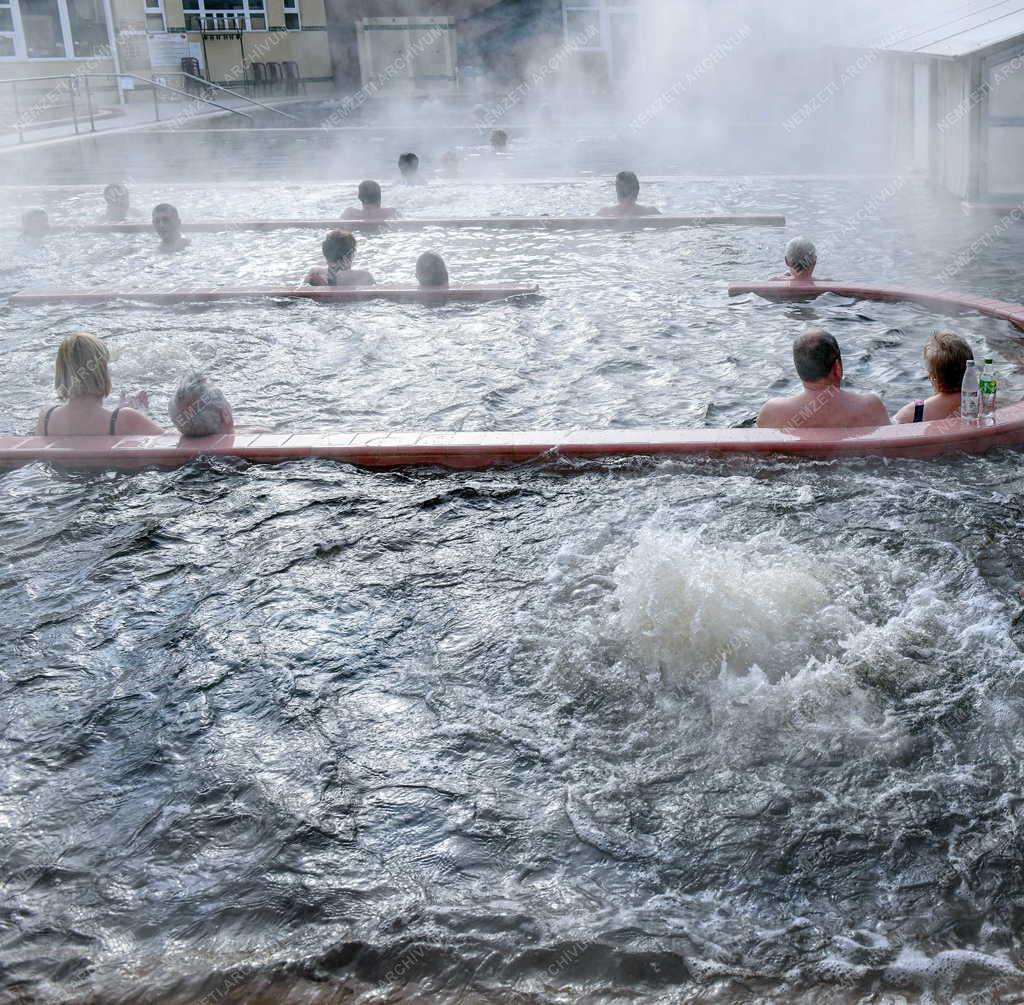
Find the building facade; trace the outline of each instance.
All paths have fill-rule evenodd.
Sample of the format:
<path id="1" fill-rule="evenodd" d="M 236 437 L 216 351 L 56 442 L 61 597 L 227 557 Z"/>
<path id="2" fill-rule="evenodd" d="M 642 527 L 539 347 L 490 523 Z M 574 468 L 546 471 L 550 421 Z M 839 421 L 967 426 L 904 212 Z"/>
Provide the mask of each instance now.
<path id="1" fill-rule="evenodd" d="M 296 62 L 301 77 L 308 81 L 333 80 L 324 0 L 0 0 L 0 78 L 8 80 L 64 75 L 90 75 L 91 90 L 102 99 L 131 100 L 134 85 L 128 74 L 164 79 L 169 86 L 182 87 L 183 79 L 171 76 L 182 71 L 182 59 L 195 59 L 206 78 L 230 86 L 252 76 L 252 62 Z"/>

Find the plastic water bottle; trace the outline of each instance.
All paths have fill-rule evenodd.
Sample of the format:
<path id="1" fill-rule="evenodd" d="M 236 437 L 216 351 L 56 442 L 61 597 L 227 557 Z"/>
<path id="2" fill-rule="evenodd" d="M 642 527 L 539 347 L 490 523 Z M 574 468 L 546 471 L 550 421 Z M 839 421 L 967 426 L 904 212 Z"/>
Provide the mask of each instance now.
<path id="1" fill-rule="evenodd" d="M 961 391 L 961 399 L 960 414 L 963 419 L 976 419 L 979 415 L 980 386 L 978 372 L 974 360 L 967 360 Z"/>
<path id="2" fill-rule="evenodd" d="M 979 415 L 988 417 L 994 414 L 996 408 L 997 386 L 997 381 L 992 358 L 986 358 L 979 377 L 979 384 L 980 404 Z"/>

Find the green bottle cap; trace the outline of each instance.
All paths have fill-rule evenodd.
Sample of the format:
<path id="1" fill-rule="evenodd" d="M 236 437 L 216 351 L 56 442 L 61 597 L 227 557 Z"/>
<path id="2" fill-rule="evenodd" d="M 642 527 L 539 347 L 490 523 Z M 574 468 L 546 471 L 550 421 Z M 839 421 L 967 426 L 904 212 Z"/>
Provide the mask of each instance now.
<path id="1" fill-rule="evenodd" d="M 984 361 L 986 365 L 989 365 L 993 363 L 993 359 L 991 358 L 984 358 L 986 359 Z"/>

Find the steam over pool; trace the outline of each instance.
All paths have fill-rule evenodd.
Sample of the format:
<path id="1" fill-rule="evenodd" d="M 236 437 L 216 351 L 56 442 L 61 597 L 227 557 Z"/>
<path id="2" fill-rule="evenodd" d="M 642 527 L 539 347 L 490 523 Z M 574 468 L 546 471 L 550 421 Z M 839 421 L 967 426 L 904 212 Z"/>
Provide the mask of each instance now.
<path id="1" fill-rule="evenodd" d="M 917 462 L 678 461 L 484 471 L 371 473 L 310 461 L 267 467 L 203 460 L 177 471 L 80 476 L 37 465 L 1 478 L 0 772 L 1 990 L 21 1002 L 314 1002 L 430 999 L 443 1002 L 716 1001 L 1006 1001 L 1021 988 L 1021 677 L 1022 479 L 1019 453 Z M 116 387 L 148 386 L 161 422 L 174 378 L 191 365 L 215 374 L 241 418 L 279 428 L 509 428 L 629 425 L 721 425 L 749 419 L 765 395 L 793 387 L 787 337 L 806 324 L 824 324 L 840 338 L 853 386 L 879 390 L 891 411 L 922 392 L 921 345 L 934 328 L 951 326 L 998 361 L 1004 395 L 1017 398 L 1020 343 L 1005 325 L 971 316 L 943 320 L 913 308 L 832 300 L 788 307 L 725 298 L 726 280 L 777 273 L 782 244 L 797 228 L 816 239 L 827 276 L 924 283 L 985 230 L 910 181 L 886 200 L 884 183 L 740 180 L 652 184 L 644 195 L 671 209 L 781 208 L 795 221 L 787 231 L 712 230 L 602 235 L 432 233 L 366 236 L 356 265 L 407 280 L 422 242 L 442 250 L 458 278 L 539 280 L 540 302 L 450 308 L 244 304 L 168 309 L 127 304 L 0 313 L 8 376 L 0 395 L 2 427 L 26 430 L 49 393 L 57 340 L 81 327 L 109 340 Z M 293 282 L 316 257 L 316 235 L 198 235 L 188 255 L 160 258 L 150 237 L 57 237 L 35 252 L 2 237 L 4 292 L 35 283 L 223 285 Z M 465 189 L 466 212 L 585 212 L 608 195 L 603 182 Z M 1019 302 L 1021 235 L 1013 230 L 983 249 L 961 286 Z M 347 204 L 348 188 L 267 187 L 260 215 Z M 252 213 L 249 194 L 197 187 L 180 200 L 186 218 Z M 49 190 L 23 195 L 78 220 L 94 216 L 98 193 Z M 437 186 L 387 195 L 410 212 L 440 215 L 449 196 Z M 140 207 L 166 193 L 133 185 Z"/>

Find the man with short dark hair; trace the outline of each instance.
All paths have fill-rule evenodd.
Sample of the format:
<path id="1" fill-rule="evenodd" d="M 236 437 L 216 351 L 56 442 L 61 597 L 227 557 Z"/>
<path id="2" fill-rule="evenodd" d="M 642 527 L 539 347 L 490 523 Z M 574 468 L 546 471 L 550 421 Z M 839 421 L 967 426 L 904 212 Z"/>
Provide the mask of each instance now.
<path id="1" fill-rule="evenodd" d="M 821 329 L 809 329 L 794 339 L 793 358 L 797 373 L 803 385 L 803 391 L 793 396 L 770 399 L 761 409 L 757 422 L 758 427 L 777 428 L 852 428 L 884 426 L 889 424 L 888 414 L 881 399 L 873 393 L 856 393 L 842 389 L 843 367 L 839 345 L 831 334 Z"/>
<path id="2" fill-rule="evenodd" d="M 618 201 L 616 205 L 603 208 L 597 212 L 597 216 L 619 216 L 623 217 L 632 216 L 660 215 L 660 211 L 654 207 L 637 204 L 640 188 L 640 184 L 637 175 L 630 171 L 622 171 L 617 174 L 615 181 L 616 194 Z"/>
<path id="3" fill-rule="evenodd" d="M 419 158 L 414 152 L 407 152 L 400 155 L 398 159 L 398 166 L 403 182 L 417 185 L 424 184 L 424 180 L 418 175 L 419 167 Z"/>
<path id="4" fill-rule="evenodd" d="M 373 180 L 363 180 L 358 187 L 358 198 L 361 204 L 359 208 L 353 207 L 347 208 L 343 214 L 343 219 L 378 220 L 396 219 L 399 215 L 396 209 L 382 207 L 382 192 L 380 184 Z"/>
<path id="5" fill-rule="evenodd" d="M 371 273 L 365 270 L 353 270 L 352 265 L 357 249 L 355 237 L 348 231 L 336 229 L 329 232 L 322 243 L 322 253 L 327 263 L 326 267 L 315 267 L 309 271 L 304 281 L 307 285 L 343 287 L 373 285 L 375 281 Z"/>
<path id="6" fill-rule="evenodd" d="M 155 206 L 152 213 L 152 224 L 161 241 L 160 246 L 160 251 L 173 252 L 183 250 L 191 243 L 190 239 L 183 237 L 181 220 L 178 210 L 172 204 L 165 203 Z"/>

